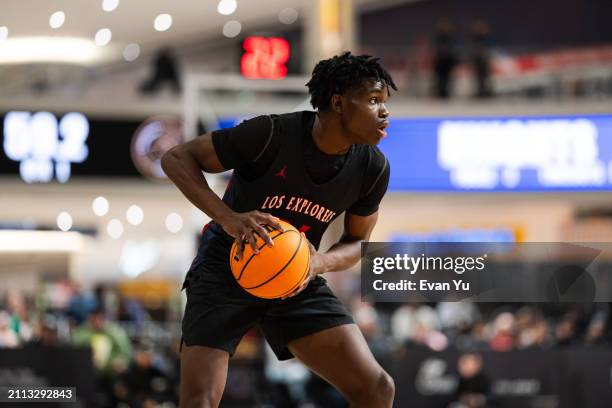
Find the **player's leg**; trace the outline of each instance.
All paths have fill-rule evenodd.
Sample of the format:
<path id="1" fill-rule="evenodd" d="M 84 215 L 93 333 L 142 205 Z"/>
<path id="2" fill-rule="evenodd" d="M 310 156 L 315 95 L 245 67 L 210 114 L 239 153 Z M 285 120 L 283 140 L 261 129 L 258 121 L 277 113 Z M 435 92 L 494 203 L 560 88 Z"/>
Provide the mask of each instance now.
<path id="1" fill-rule="evenodd" d="M 346 309 L 327 285 L 325 279 L 317 276 L 302 292 L 295 296 L 271 305 L 268 309 L 263 320 L 260 324 L 268 342 L 279 359 L 283 360 L 295 356 L 315 372 L 338 389 L 354 407 L 371 407 L 382 408 L 391 406 L 394 395 L 394 384 L 390 376 L 382 369 L 373 356 L 363 336 Z"/>
<path id="2" fill-rule="evenodd" d="M 375 359 L 358 327 L 354 324 L 345 324 L 299 338 L 288 343 L 287 346 L 291 353 L 312 370 L 335 387 L 349 402 L 351 407 L 376 408 L 392 407 L 395 389 L 393 380 L 378 363 Z"/>
<path id="3" fill-rule="evenodd" d="M 183 346 L 181 353 L 181 377 L 179 403 L 179 408 L 216 408 L 219 404 L 225 387 L 229 356 L 228 352 L 218 349 L 202 346 Z"/>
<path id="4" fill-rule="evenodd" d="M 217 271 L 198 270 L 196 265 L 187 276 L 185 284 L 187 299 L 185 311 L 182 321 L 182 332 L 183 344 L 181 358 L 180 408 L 216 408 L 220 402 L 225 386 L 229 356 L 233 354 L 244 334 L 260 320 L 265 308 L 265 304 L 253 300 L 245 295 L 235 282 L 226 282 L 216 275 Z"/>

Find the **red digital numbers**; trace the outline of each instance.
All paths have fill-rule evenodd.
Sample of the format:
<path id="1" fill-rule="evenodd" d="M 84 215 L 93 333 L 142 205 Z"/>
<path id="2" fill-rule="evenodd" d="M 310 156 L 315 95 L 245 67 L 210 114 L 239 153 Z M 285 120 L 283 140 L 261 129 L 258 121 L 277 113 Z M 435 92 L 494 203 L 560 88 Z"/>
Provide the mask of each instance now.
<path id="1" fill-rule="evenodd" d="M 287 68 L 285 65 L 289 58 L 290 52 L 290 47 L 288 42 L 284 38 L 251 36 L 245 39 L 243 43 L 243 47 L 245 51 L 241 59 L 241 71 L 243 76 L 252 79 L 281 79 L 287 77 Z"/>

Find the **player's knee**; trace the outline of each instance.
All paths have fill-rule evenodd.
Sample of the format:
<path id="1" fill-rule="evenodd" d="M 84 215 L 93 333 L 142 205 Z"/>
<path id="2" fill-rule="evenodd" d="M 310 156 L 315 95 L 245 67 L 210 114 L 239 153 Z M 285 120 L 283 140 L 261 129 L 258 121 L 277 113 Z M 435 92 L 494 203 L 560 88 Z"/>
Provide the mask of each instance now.
<path id="1" fill-rule="evenodd" d="M 390 402 L 393 400 L 395 393 L 395 385 L 394 381 L 390 375 L 386 371 L 382 370 L 379 377 L 377 385 L 376 390 L 377 395 L 379 396 L 381 401 Z"/>
<path id="2" fill-rule="evenodd" d="M 381 369 L 377 377 L 370 380 L 351 395 L 349 397 L 351 403 L 358 406 L 362 404 L 369 406 L 373 406 L 390 407 L 394 397 L 395 391 L 395 385 L 393 380 L 390 375 Z"/>

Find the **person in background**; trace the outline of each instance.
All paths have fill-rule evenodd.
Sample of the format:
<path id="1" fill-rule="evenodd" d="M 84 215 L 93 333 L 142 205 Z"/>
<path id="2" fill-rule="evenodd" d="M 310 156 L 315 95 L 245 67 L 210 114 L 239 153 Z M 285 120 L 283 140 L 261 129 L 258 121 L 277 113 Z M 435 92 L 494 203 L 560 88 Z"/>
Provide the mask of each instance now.
<path id="1" fill-rule="evenodd" d="M 140 86 L 140 91 L 144 94 L 154 94 L 160 90 L 162 86 L 168 84 L 174 93 L 179 94 L 181 90 L 180 72 L 176 58 L 171 49 L 166 47 L 159 50 L 154 57 L 151 66 L 152 71 L 150 77 L 143 82 Z"/>
<path id="2" fill-rule="evenodd" d="M 30 346 L 39 347 L 59 347 L 62 345 L 59 338 L 58 331 L 58 321 L 57 317 L 51 314 L 45 314 L 40 317 L 37 326 L 36 335 L 36 339 L 29 344 Z"/>
<path id="3" fill-rule="evenodd" d="M 7 297 L 6 304 L 10 322 L 9 325 L 12 330 L 17 336 L 21 344 L 29 341 L 33 338 L 33 329 L 30 323 L 30 312 L 32 308 L 25 296 L 21 293 L 17 292 L 10 292 Z"/>
<path id="4" fill-rule="evenodd" d="M 503 312 L 496 317 L 492 325 L 493 333 L 494 333 L 489 343 L 491 350 L 503 352 L 513 350 L 515 347 L 515 318 L 513 314 L 509 312 Z"/>
<path id="5" fill-rule="evenodd" d="M 152 404 L 154 405 L 166 402 L 176 403 L 173 393 L 172 380 L 167 374 L 155 365 L 155 354 L 153 345 L 143 340 L 135 349 L 133 362 L 125 373 L 120 376 L 118 381 L 114 385 L 113 390 L 117 398 L 122 401 L 128 403 L 130 407 L 141 407 Z"/>
<path id="6" fill-rule="evenodd" d="M 122 372 L 127 368 L 132 356 L 132 348 L 128 337 L 124 330 L 118 325 L 107 320 L 104 309 L 97 308 L 89 314 L 87 322 L 75 329 L 72 336 L 73 343 L 78 346 L 88 346 L 92 349 L 94 365 L 99 372 L 107 374 Z"/>
<path id="7" fill-rule="evenodd" d="M 97 307 L 98 301 L 92 292 L 86 291 L 81 283 L 77 282 L 72 282 L 72 288 L 73 292 L 68 303 L 68 316 L 73 319 L 75 324 L 80 325 L 84 323 L 91 312 Z"/>
<path id="8" fill-rule="evenodd" d="M 450 405 L 454 408 L 483 408 L 487 406 L 487 397 L 490 387 L 490 382 L 483 372 L 483 364 L 481 355 L 471 353 L 467 353 L 460 356 L 457 364 L 457 368 L 459 375 L 459 382 L 456 394 L 456 399 L 457 403 Z"/>
<path id="9" fill-rule="evenodd" d="M 5 348 L 16 348 L 19 344 L 18 338 L 15 332 L 11 329 L 10 324 L 10 317 L 6 311 L 0 309 L 0 349 Z"/>
<path id="10" fill-rule="evenodd" d="M 437 24 L 433 40 L 434 55 L 433 60 L 433 70 L 435 79 L 434 90 L 434 97 L 441 99 L 447 99 L 451 97 L 452 83 L 452 74 L 454 69 L 458 63 L 458 59 L 455 48 L 455 36 L 453 24 L 447 19 L 442 19 Z"/>
<path id="11" fill-rule="evenodd" d="M 576 344 L 576 320 L 573 315 L 569 314 L 562 318 L 555 328 L 555 338 L 557 347 L 566 347 L 571 346 Z"/>
<path id="12" fill-rule="evenodd" d="M 126 370 L 131 360 L 132 354 L 132 347 L 128 336 L 120 326 L 107 320 L 105 311 L 102 307 L 98 307 L 89 314 L 87 321 L 73 331 L 72 340 L 74 345 L 87 347 L 91 348 L 94 366 L 97 370 L 96 383 L 96 391 L 93 397 L 93 406 L 100 407 L 113 406 L 117 401 L 113 393 L 113 378 Z"/>
<path id="13" fill-rule="evenodd" d="M 491 83 L 490 75 L 491 77 L 490 56 L 488 48 L 490 29 L 486 21 L 482 20 L 475 20 L 470 27 L 469 39 L 470 47 L 470 54 L 469 58 L 473 71 L 476 87 L 474 96 L 477 98 L 487 98 L 492 96 Z"/>

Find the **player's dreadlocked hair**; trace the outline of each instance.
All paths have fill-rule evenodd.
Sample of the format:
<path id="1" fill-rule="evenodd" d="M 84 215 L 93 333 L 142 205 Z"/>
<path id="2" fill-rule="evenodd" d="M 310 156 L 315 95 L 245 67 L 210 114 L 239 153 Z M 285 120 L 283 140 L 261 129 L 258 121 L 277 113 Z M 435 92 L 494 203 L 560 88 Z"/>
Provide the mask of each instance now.
<path id="1" fill-rule="evenodd" d="M 379 59 L 366 55 L 361 55 L 357 56 L 347 52 L 319 62 L 314 68 L 311 79 L 306 85 L 311 96 L 311 105 L 316 109 L 321 110 L 325 110 L 329 108 L 331 97 L 334 94 L 341 94 L 350 88 L 356 85 L 360 85 L 364 80 L 371 80 L 380 81 L 397 91 L 397 88 L 390 75 L 379 63 Z"/>

